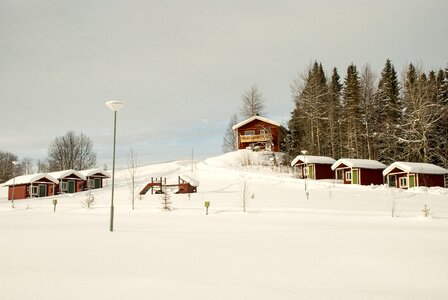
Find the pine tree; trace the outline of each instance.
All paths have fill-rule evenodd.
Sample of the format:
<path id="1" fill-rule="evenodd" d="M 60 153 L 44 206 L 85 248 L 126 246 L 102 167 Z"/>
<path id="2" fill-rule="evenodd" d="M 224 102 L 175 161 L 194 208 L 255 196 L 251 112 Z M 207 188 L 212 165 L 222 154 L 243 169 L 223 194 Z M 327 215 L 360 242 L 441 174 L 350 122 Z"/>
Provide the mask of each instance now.
<path id="1" fill-rule="evenodd" d="M 360 114 L 362 127 L 361 144 L 361 157 L 371 159 L 375 158 L 375 148 L 374 146 L 376 141 L 374 131 L 376 127 L 377 121 L 376 117 L 374 113 L 374 108 L 376 104 L 375 99 L 375 75 L 371 69 L 370 65 L 368 64 L 363 67 L 360 80 Z"/>
<path id="2" fill-rule="evenodd" d="M 329 132 L 331 148 L 331 157 L 341 157 L 342 149 L 342 134 L 341 130 L 342 108 L 341 97 L 342 85 L 340 82 L 340 77 L 335 67 L 332 74 L 331 81 L 328 88 L 329 93 L 328 100 L 329 100 L 328 107 L 328 118 Z"/>
<path id="3" fill-rule="evenodd" d="M 396 72 L 390 60 L 388 59 L 381 73 L 381 77 L 378 86 L 377 95 L 376 115 L 379 120 L 377 130 L 378 136 L 378 148 L 377 159 L 386 163 L 390 163 L 396 160 L 400 160 L 399 136 L 401 116 L 401 111 L 399 93 L 400 89 L 397 78 Z"/>
<path id="4" fill-rule="evenodd" d="M 315 62 L 309 69 L 306 76 L 303 76 L 302 80 L 296 80 L 293 85 L 292 89 L 293 93 L 293 97 L 296 104 L 294 116 L 298 118 L 295 122 L 302 125 L 302 134 L 299 143 L 302 149 L 306 149 L 311 153 L 317 155 L 321 155 L 325 154 L 326 129 L 327 102 L 328 92 L 327 81 L 321 64 Z"/>
<path id="5" fill-rule="evenodd" d="M 360 157 L 360 150 L 359 135 L 361 130 L 360 93 L 360 83 L 356 65 L 352 64 L 348 68 L 344 83 L 343 91 L 344 109 L 344 127 L 346 138 L 345 153 L 348 157 L 355 158 Z"/>

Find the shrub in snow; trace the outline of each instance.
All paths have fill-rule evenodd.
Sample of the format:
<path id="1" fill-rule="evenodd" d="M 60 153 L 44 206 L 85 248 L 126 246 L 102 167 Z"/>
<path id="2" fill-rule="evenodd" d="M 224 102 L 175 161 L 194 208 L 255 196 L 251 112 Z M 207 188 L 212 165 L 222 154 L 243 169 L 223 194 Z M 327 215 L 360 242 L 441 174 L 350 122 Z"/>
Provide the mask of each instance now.
<path id="1" fill-rule="evenodd" d="M 86 195 L 86 198 L 85 198 L 80 201 L 82 206 L 85 208 L 89 209 L 93 206 L 95 202 L 95 198 L 94 195 L 91 190 L 89 190 Z"/>
<path id="2" fill-rule="evenodd" d="M 160 194 L 162 205 L 162 210 L 169 211 L 171 210 L 171 205 L 172 203 L 170 199 L 171 199 L 169 192 L 165 187 L 162 191 L 162 193 Z"/>

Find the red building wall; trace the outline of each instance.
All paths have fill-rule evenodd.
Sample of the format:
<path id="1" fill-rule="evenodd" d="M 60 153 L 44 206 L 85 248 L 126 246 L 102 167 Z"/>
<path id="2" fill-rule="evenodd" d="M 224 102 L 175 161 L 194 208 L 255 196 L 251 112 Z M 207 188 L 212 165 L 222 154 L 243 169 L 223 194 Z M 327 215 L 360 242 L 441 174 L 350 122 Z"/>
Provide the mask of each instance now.
<path id="1" fill-rule="evenodd" d="M 382 169 L 361 169 L 361 182 L 360 180 L 361 185 L 371 185 L 369 184 L 379 185 L 383 184 L 383 178 Z"/>
<path id="2" fill-rule="evenodd" d="M 335 172 L 331 169 L 331 165 L 329 164 L 315 164 L 315 178 L 318 179 L 334 179 L 335 177 Z"/>
<path id="3" fill-rule="evenodd" d="M 444 175 L 428 174 L 418 174 L 418 186 L 422 186 L 431 187 L 435 186 L 444 187 L 445 184 L 444 179 Z"/>
<path id="4" fill-rule="evenodd" d="M 27 193 L 28 185 L 15 185 L 13 189 L 13 186 L 9 186 L 8 193 L 8 200 L 12 200 L 12 192 L 14 189 L 14 200 L 23 199 L 27 198 Z"/>

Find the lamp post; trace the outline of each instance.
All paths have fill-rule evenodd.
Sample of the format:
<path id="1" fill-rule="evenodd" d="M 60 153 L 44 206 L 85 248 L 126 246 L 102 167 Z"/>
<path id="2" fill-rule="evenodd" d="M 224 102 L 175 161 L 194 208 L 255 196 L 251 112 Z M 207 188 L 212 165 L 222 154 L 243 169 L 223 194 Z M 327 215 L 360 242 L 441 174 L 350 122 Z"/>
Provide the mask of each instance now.
<path id="1" fill-rule="evenodd" d="M 16 161 L 12 161 L 13 167 L 13 181 L 12 198 L 12 208 L 14 208 L 14 198 L 15 194 L 14 196 L 15 190 L 15 167 L 21 162 Z"/>
<path id="2" fill-rule="evenodd" d="M 304 156 L 304 171 L 303 171 L 305 179 L 305 191 L 307 191 L 307 171 L 306 156 L 307 150 L 301 150 L 301 152 Z"/>
<path id="3" fill-rule="evenodd" d="M 114 202 L 114 187 L 115 159 L 116 137 L 116 121 L 117 111 L 126 105 L 122 102 L 118 101 L 109 101 L 105 103 L 114 113 L 114 127 L 113 150 L 113 154 L 112 175 L 112 186 L 111 199 L 110 220 L 110 230 L 112 233 L 113 229 L 114 209 L 113 200 Z"/>

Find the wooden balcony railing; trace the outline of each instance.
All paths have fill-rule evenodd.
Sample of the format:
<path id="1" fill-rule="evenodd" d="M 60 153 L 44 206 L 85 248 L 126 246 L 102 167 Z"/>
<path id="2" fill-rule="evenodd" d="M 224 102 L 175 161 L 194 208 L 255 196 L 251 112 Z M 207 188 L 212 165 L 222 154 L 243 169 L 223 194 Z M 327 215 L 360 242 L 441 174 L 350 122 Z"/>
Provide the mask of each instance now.
<path id="1" fill-rule="evenodd" d="M 261 134 L 257 135 L 240 135 L 240 141 L 241 143 L 260 142 L 264 142 L 269 141 L 272 139 L 272 135 L 270 134 Z"/>

